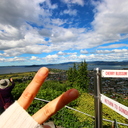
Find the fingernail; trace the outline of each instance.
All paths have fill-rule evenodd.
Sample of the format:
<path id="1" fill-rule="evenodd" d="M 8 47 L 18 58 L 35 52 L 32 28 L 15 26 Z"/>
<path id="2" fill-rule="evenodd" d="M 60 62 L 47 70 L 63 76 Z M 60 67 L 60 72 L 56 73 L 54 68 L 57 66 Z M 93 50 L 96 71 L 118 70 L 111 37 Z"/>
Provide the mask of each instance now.
<path id="1" fill-rule="evenodd" d="M 47 75 L 49 70 L 47 69 L 49 68 L 43 67 L 40 69 L 39 68 L 38 75 L 42 76 L 46 76 Z"/>
<path id="2" fill-rule="evenodd" d="M 69 96 L 73 98 L 77 98 L 79 95 L 78 91 L 76 89 L 72 89 L 69 94 Z"/>

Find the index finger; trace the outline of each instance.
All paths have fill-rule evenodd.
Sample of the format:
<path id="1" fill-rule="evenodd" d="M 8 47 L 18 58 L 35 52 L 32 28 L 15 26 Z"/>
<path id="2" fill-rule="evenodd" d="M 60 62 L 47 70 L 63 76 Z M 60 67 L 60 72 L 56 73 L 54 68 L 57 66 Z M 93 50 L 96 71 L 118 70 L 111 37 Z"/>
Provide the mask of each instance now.
<path id="1" fill-rule="evenodd" d="M 32 81 L 31 82 L 24 91 L 18 100 L 18 102 L 22 108 L 23 107 L 25 109 L 27 109 L 31 103 L 38 92 L 38 91 L 40 88 L 42 84 L 46 78 L 48 74 L 49 71 L 48 68 L 44 67 L 40 69 L 39 70 L 36 74 Z"/>
<path id="2" fill-rule="evenodd" d="M 62 108 L 67 104 L 76 99 L 77 97 L 78 99 L 79 94 L 78 90 L 74 89 L 71 89 L 65 92 L 61 95 L 52 101 L 47 104 L 38 111 L 32 116 L 36 122 L 39 122 L 37 123 L 41 124 L 43 123 L 47 120 L 54 114 Z"/>

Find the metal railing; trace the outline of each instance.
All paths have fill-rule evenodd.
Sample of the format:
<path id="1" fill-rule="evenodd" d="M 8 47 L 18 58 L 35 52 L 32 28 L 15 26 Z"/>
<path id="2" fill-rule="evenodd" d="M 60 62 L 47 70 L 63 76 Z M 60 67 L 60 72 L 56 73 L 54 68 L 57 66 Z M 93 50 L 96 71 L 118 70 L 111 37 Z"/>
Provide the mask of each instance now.
<path id="1" fill-rule="evenodd" d="M 94 120 L 89 126 L 88 122 L 81 123 L 81 125 L 79 122 L 79 127 L 77 126 L 76 128 L 94 128 L 95 117 L 91 115 L 86 113 L 73 108 L 66 105 L 65 108 L 64 108 L 61 110 L 62 114 L 61 112 L 62 115 L 61 120 L 62 118 L 62 122 L 60 122 L 61 126 L 65 127 L 64 126 L 66 125 L 63 123 L 66 123 L 63 118 L 63 117 L 65 113 L 64 112 L 65 110 L 64 109 L 66 108 L 72 111 L 74 111 L 80 114 L 85 115 L 89 118 L 92 118 Z M 102 121 L 110 122 L 113 127 L 113 128 L 117 128 L 118 127 L 114 127 L 115 125 L 114 126 L 115 121 L 115 120 L 102 119 L 104 120 Z M 76 121 L 75 123 L 72 119 L 71 121 L 68 121 L 72 124 L 70 124 L 70 128 L 75 128 L 76 124 L 75 126 Z M 46 103 L 50 102 L 50 101 L 42 99 L 36 97 L 33 99 L 40 101 L 42 101 Z M 116 126 L 118 125 L 127 126 L 128 128 L 128 124 L 126 124 L 119 122 L 116 121 Z M 66 127 L 64 128 L 69 128 L 69 125 Z M 76 118 L 75 116 L 71 118 Z M 75 120 L 78 121 L 77 119 Z"/>

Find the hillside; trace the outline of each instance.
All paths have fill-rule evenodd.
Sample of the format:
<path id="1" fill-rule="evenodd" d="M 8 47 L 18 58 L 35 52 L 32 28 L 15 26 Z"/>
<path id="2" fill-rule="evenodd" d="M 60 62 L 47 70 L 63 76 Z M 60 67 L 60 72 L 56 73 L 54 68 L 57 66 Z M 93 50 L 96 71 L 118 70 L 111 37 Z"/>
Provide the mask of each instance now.
<path id="1" fill-rule="evenodd" d="M 128 61 L 119 61 L 121 62 L 117 61 L 87 61 L 87 64 L 90 65 L 128 65 Z M 47 66 L 61 65 L 70 65 L 71 63 L 71 65 L 75 63 L 77 64 L 78 63 L 78 64 L 82 62 L 66 62 L 66 63 L 50 64 L 46 64 L 36 65 L 26 65 L 26 67 L 34 67 Z"/>

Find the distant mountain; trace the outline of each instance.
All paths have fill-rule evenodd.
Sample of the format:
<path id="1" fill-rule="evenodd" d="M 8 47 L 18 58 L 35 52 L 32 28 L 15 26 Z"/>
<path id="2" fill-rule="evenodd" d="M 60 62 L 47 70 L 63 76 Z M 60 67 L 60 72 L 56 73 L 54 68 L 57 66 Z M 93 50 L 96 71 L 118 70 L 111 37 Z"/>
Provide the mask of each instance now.
<path id="1" fill-rule="evenodd" d="M 122 62 L 116 61 L 94 61 L 92 62 L 87 62 L 88 64 L 101 65 L 128 65 L 128 61 L 120 61 Z"/>
<path id="2" fill-rule="evenodd" d="M 86 63 L 89 65 L 128 65 L 128 61 L 120 61 L 122 62 L 116 61 L 90 61 Z M 75 63 L 82 63 L 80 62 L 67 62 L 65 63 L 52 64 L 48 64 L 34 65 L 27 65 L 24 67 L 35 67 L 48 66 L 61 65 L 70 65 L 71 63 L 71 65 Z"/>
<path id="3" fill-rule="evenodd" d="M 88 61 L 87 64 L 101 65 L 128 65 L 128 61 L 120 61 L 122 62 L 116 61 Z M 65 63 L 59 63 L 59 65 L 71 64 L 78 63 L 82 63 L 80 62 L 67 62 Z M 53 63 L 52 65 L 54 65 Z"/>
<path id="4" fill-rule="evenodd" d="M 61 65 L 65 65 L 77 63 L 79 62 L 65 62 L 67 63 L 63 63 L 53 64 L 47 64 L 35 65 L 27 65 L 24 67 L 37 67 L 44 66 L 48 66 Z"/>

